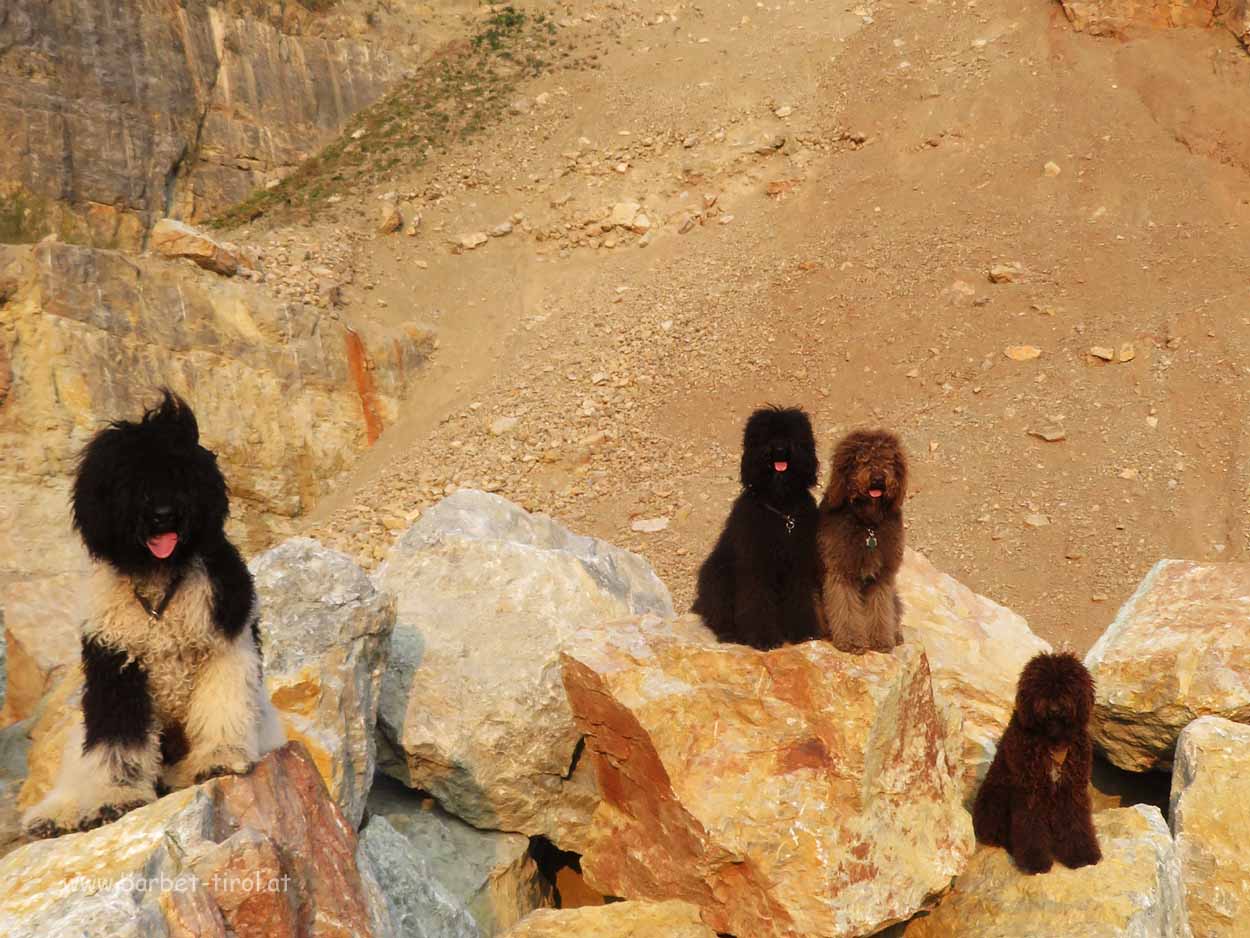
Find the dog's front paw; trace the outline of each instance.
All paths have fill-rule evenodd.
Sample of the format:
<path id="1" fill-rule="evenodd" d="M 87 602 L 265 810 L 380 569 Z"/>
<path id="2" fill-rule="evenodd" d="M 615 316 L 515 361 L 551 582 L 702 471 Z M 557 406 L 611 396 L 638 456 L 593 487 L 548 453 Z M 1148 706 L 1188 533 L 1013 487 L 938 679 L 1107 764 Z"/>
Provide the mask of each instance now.
<path id="1" fill-rule="evenodd" d="M 244 760 L 236 760 L 228 762 L 213 764 L 196 773 L 194 778 L 195 784 L 201 784 L 212 779 L 232 775 L 244 775 L 250 772 L 256 763 Z"/>
<path id="2" fill-rule="evenodd" d="M 115 821 L 131 811 L 144 806 L 150 802 L 149 800 L 136 799 L 118 803 L 108 803 L 101 805 L 92 812 L 80 820 L 76 827 L 77 831 L 89 831 Z"/>
<path id="3" fill-rule="evenodd" d="M 55 792 L 24 813 L 22 820 L 22 830 L 25 835 L 34 839 L 45 839 L 58 837 L 76 830 L 81 816 L 79 806 L 69 797 L 60 797 Z"/>
<path id="4" fill-rule="evenodd" d="M 1072 851 L 1070 855 L 1060 857 L 1061 862 L 1070 869 L 1077 869 L 1087 866 L 1096 865 L 1102 859 L 1101 852 L 1098 846 L 1095 844 L 1088 847 Z"/>
<path id="5" fill-rule="evenodd" d="M 58 837 L 70 832 L 73 829 L 64 827 L 49 817 L 37 816 L 24 821 L 22 827 L 24 834 L 28 837 L 34 839 L 48 839 Z"/>
<path id="6" fill-rule="evenodd" d="M 1027 850 L 1021 852 L 1014 858 L 1019 869 L 1023 872 L 1031 875 L 1042 874 L 1050 871 L 1053 865 L 1053 858 L 1043 850 Z"/>

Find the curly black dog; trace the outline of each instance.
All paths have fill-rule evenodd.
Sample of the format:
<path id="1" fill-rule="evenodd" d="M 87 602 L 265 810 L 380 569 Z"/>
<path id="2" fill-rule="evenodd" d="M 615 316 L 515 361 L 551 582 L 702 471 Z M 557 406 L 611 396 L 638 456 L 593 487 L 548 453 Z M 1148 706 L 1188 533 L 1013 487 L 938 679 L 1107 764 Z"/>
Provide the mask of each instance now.
<path id="1" fill-rule="evenodd" d="M 97 434 L 84 449 L 72 491 L 73 522 L 95 564 L 89 583 L 89 608 L 82 638 L 82 724 L 70 735 L 55 786 L 22 820 L 26 832 L 37 838 L 96 827 L 155 799 L 158 785 L 174 789 L 218 775 L 246 773 L 263 753 L 283 743 L 283 730 L 263 687 L 258 632 L 258 604 L 250 572 L 223 530 L 228 513 L 228 489 L 212 453 L 199 444 L 198 422 L 185 402 L 166 391 L 160 404 L 136 422 L 117 421 Z"/>
<path id="2" fill-rule="evenodd" d="M 821 579 L 815 541 L 818 509 L 810 490 L 817 482 L 818 461 L 810 418 L 800 409 L 764 408 L 753 413 L 745 425 L 740 471 L 742 488 L 717 543 L 699 571 L 696 598 L 692 608 L 722 641 L 748 645 L 764 650 L 821 637 L 818 603 Z"/>
<path id="3" fill-rule="evenodd" d="M 1094 682 L 1082 662 L 1072 653 L 1038 654 L 1024 668 L 1019 679 L 1015 708 L 973 807 L 974 833 L 981 842 L 1006 848 L 1021 871 L 1032 874 L 1050 871 L 1054 858 L 1072 869 L 1099 863 L 1101 853 L 1093 823 L 1089 787 L 1092 765 L 1092 748 L 1088 725 L 1094 702 Z"/>

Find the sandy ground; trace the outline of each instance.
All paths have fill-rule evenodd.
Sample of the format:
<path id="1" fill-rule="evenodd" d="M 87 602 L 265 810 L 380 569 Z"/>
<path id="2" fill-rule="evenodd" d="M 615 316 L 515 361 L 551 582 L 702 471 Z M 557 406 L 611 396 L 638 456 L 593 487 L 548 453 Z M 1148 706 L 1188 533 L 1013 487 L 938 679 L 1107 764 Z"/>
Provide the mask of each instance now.
<path id="1" fill-rule="evenodd" d="M 1174 31 L 1123 42 L 1074 34 L 1057 5 L 1035 0 L 830 3 L 727 0 L 705 6 L 643 2 L 562 6 L 561 41 L 596 51 L 599 68 L 550 72 L 521 89 L 517 108 L 491 132 L 326 214 L 324 228 L 243 231 L 241 238 L 316 242 L 332 225 L 372 232 L 384 188 L 404 194 L 423 217 L 417 236 L 370 235 L 354 250 L 347 304 L 382 319 L 433 324 L 441 342 L 420 391 L 343 487 L 309 519 L 308 530 L 372 565 L 421 508 L 457 486 L 483 487 L 648 556 L 683 607 L 690 602 L 694 574 L 736 492 L 737 441 L 746 414 L 764 402 L 804 405 L 812 414 L 823 454 L 850 428 L 871 424 L 896 429 L 910 448 L 915 483 L 906 509 L 909 542 L 963 582 L 1024 614 L 1041 636 L 1084 652 L 1158 558 L 1246 559 L 1250 510 L 1246 425 L 1250 385 L 1250 238 L 1250 120 L 1242 107 L 1250 60 L 1226 33 Z M 449 241 L 512 220 L 513 232 L 460 252 Z M 617 211 L 635 230 L 601 224 L 620 202 L 639 206 Z M 665 519 L 663 531 L 636 533 L 638 519 Z"/>

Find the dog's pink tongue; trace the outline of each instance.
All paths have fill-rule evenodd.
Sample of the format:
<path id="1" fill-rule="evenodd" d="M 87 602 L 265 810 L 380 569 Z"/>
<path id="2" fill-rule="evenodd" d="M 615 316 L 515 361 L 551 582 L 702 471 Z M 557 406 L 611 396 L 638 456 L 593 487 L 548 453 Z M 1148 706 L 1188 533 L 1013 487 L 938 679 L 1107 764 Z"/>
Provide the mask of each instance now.
<path id="1" fill-rule="evenodd" d="M 784 461 L 778 461 L 774 463 L 774 467 L 775 471 L 780 472 L 785 472 L 788 467 L 788 462 Z"/>
<path id="2" fill-rule="evenodd" d="M 880 489 L 869 489 L 869 495 L 875 499 L 881 497 L 884 492 Z"/>
<path id="3" fill-rule="evenodd" d="M 146 543 L 151 553 L 160 559 L 167 559 L 173 552 L 177 546 L 178 534 L 171 532 L 149 538 Z"/>

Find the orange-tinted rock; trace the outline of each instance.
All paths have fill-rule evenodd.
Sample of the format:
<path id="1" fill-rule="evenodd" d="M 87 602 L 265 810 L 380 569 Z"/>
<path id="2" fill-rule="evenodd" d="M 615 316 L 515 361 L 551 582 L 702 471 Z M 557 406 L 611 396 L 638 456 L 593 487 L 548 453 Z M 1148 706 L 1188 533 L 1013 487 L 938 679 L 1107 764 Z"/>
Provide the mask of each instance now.
<path id="1" fill-rule="evenodd" d="M 870 934 L 931 904 L 962 869 L 973 847 L 969 816 L 960 803 L 961 787 L 948 765 L 943 720 L 934 702 L 928 662 L 919 644 L 905 643 L 892 654 L 845 655 L 822 641 L 762 653 L 741 646 L 717 645 L 694 616 L 668 621 L 642 616 L 587 633 L 562 656 L 565 688 L 597 770 L 603 800 L 595 813 L 581 864 L 589 883 L 606 894 L 651 901 L 679 899 L 695 905 L 714 931 L 758 938 L 822 938 Z"/>
<path id="2" fill-rule="evenodd" d="M 1121 36 L 1139 29 L 1182 27 L 1203 27 L 1212 25 L 1221 11 L 1218 0 L 1061 0 L 1064 10 L 1075 29 L 1093 34 Z"/>
<path id="3" fill-rule="evenodd" d="M 173 219 L 165 218 L 157 222 L 152 228 L 149 244 L 151 249 L 158 254 L 171 258 L 185 258 L 208 270 L 228 276 L 233 276 L 240 267 L 240 257 L 238 253 L 193 227 Z"/>
<path id="4" fill-rule="evenodd" d="M 231 935 L 244 938 L 367 938 L 377 934 L 378 909 L 357 865 L 357 834 L 329 797 L 313 762 L 296 743 L 271 753 L 247 776 L 226 777 L 174 793 L 94 831 L 27 844 L 0 860 L 0 933 L 9 938 L 45 938 L 52 935 L 84 934 L 144 938 L 156 935 Z"/>

